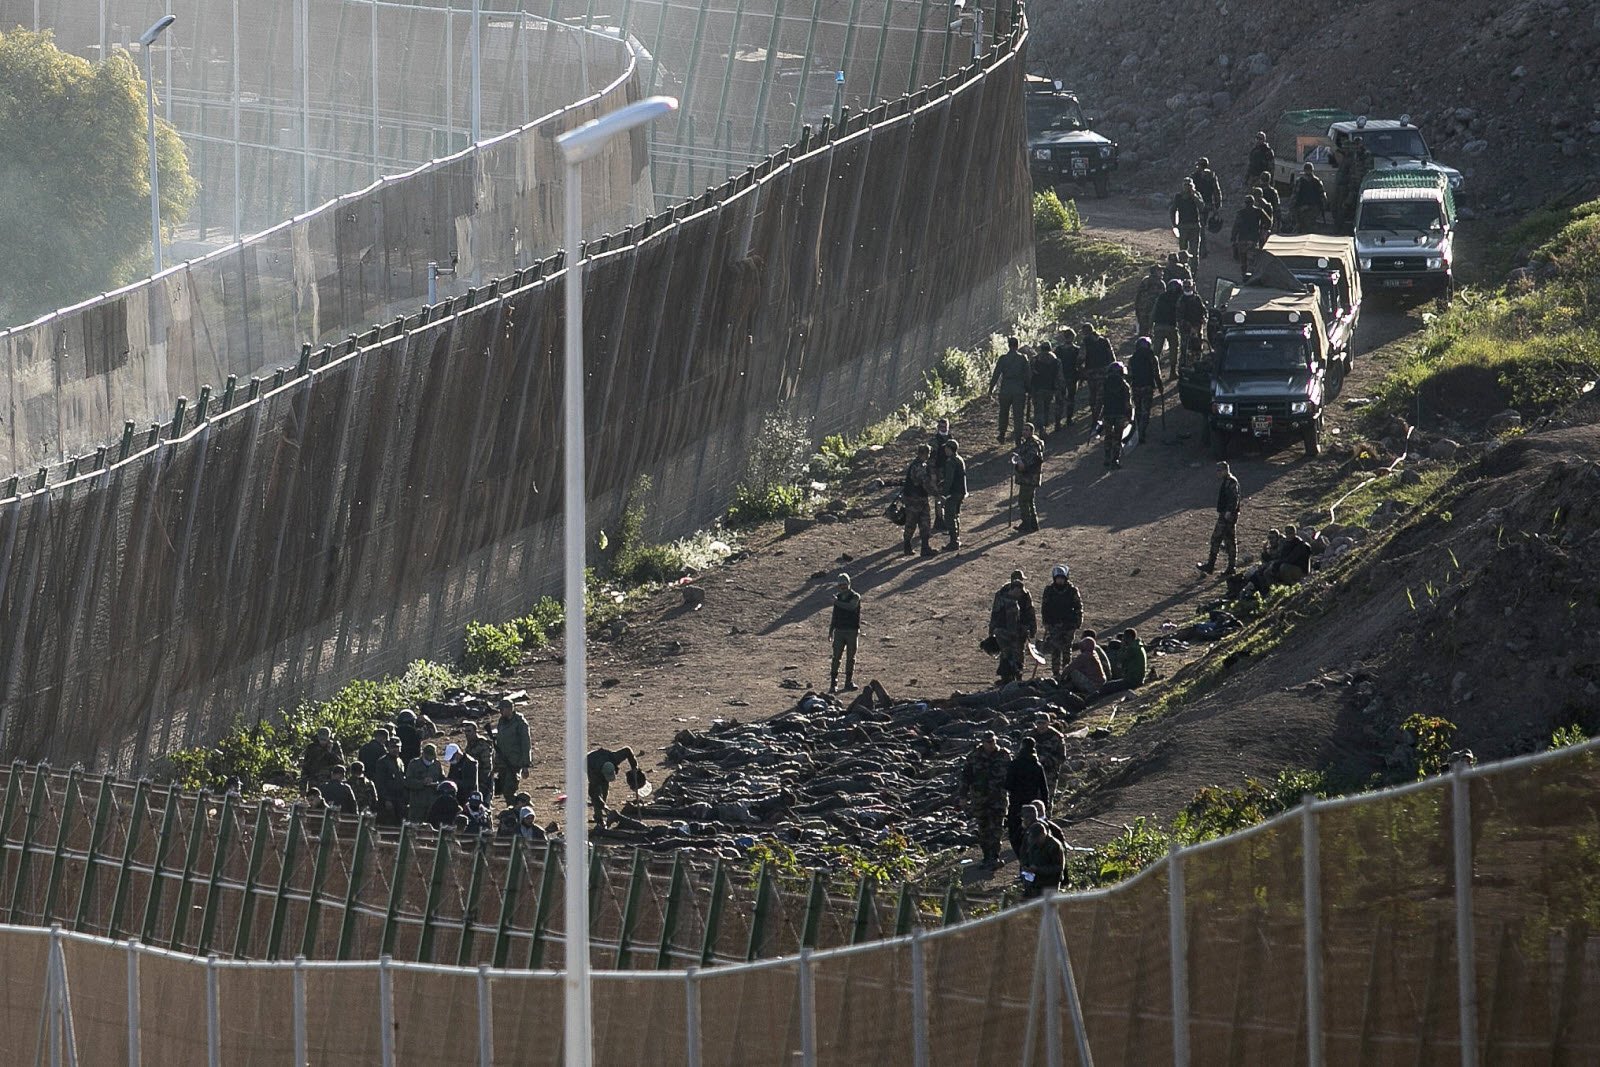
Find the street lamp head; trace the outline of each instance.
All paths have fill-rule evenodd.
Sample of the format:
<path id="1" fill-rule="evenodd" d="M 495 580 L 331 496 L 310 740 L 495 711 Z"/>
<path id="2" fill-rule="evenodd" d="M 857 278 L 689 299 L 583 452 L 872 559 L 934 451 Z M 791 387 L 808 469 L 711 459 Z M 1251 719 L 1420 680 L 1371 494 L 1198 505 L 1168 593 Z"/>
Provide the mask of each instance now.
<path id="1" fill-rule="evenodd" d="M 176 20 L 176 16 L 172 14 L 165 14 L 139 38 L 140 45 L 149 48 Z"/>
<path id="2" fill-rule="evenodd" d="M 667 96 L 653 96 L 634 103 L 590 121 L 555 138 L 568 165 L 584 162 L 593 157 L 615 136 L 661 117 L 677 109 L 679 105 L 677 98 Z"/>

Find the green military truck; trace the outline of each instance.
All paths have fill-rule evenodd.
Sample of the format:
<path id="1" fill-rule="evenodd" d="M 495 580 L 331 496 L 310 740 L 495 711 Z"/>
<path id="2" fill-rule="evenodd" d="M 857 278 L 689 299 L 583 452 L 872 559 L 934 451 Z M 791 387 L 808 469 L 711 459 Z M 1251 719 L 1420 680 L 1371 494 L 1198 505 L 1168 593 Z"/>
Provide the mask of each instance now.
<path id="1" fill-rule="evenodd" d="M 1108 195 L 1111 175 L 1118 167 L 1119 144 L 1092 130 L 1093 118 L 1085 114 L 1076 94 L 1062 89 L 1060 81 L 1029 74 L 1026 78 L 1025 104 L 1030 173 L 1037 189 L 1050 190 L 1064 184 L 1080 185 L 1090 184 L 1099 198 Z"/>
<path id="2" fill-rule="evenodd" d="M 1397 296 L 1415 293 L 1450 300 L 1454 291 L 1453 260 L 1458 219 L 1453 190 L 1447 175 L 1432 171 L 1392 170 L 1373 172 L 1362 182 L 1354 223 L 1356 254 L 1362 281 L 1370 289 Z"/>
<path id="3" fill-rule="evenodd" d="M 1212 309 L 1209 353 L 1180 368 L 1179 391 L 1181 406 L 1203 415 L 1202 441 L 1210 443 L 1218 459 L 1225 458 L 1235 439 L 1267 440 L 1286 436 L 1299 437 L 1309 458 L 1320 454 L 1325 407 L 1337 392 L 1351 360 L 1348 347 L 1340 353 L 1330 352 L 1322 296 L 1315 284 L 1302 281 L 1269 251 L 1258 254 L 1255 272 L 1242 285 L 1218 278 Z"/>

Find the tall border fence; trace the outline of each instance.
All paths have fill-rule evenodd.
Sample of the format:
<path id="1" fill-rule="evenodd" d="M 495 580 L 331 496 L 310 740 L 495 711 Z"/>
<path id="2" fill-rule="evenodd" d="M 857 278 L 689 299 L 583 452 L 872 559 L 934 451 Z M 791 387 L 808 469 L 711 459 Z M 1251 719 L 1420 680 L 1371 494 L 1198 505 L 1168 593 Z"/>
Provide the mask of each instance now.
<path id="1" fill-rule="evenodd" d="M 0 770 L 0 922 L 63 927 L 113 939 L 136 937 L 148 946 L 243 959 L 372 959 L 382 954 L 423 963 L 536 968 L 560 965 L 566 940 L 561 924 L 565 877 L 560 844 L 441 833 L 425 825 L 390 826 L 268 799 L 251 801 L 18 764 Z M 956 922 L 969 905 L 957 882 L 936 890 L 908 883 L 893 888 L 845 871 L 800 875 L 701 850 L 674 849 L 671 855 L 601 846 L 590 869 L 591 943 L 607 965 L 641 970 L 724 964 L 905 934 L 918 925 Z"/>
<path id="2" fill-rule="evenodd" d="M 1600 940 L 1594 933 L 1600 896 L 1600 746 L 1590 745 L 1452 773 L 1379 793 L 1314 802 L 1240 834 L 1175 851 L 1136 878 L 1107 890 L 1045 899 L 970 922 L 867 944 L 703 970 L 603 970 L 594 977 L 596 1061 L 704 1064 L 1177 1064 L 1579 1064 L 1600 1059 L 1600 1016 L 1588 1009 L 1600 987 Z M 0 1025 L 20 1060 L 34 1035 L 39 1057 L 65 1063 L 68 1049 L 86 1062 L 168 1062 L 306 1062 L 308 1049 L 325 1059 L 391 1064 L 436 1054 L 443 1039 L 454 1057 L 485 1063 L 559 1063 L 563 977 L 549 970 L 466 969 L 397 962 L 395 957 L 346 963 L 221 961 L 55 930 L 0 927 Z"/>
<path id="3" fill-rule="evenodd" d="M 0 754 L 124 769 L 221 734 L 239 714 L 327 693 L 350 678 L 396 673 L 417 656 L 454 656 L 468 620 L 512 618 L 558 577 L 560 258 L 552 257 L 452 300 L 318 349 L 308 345 L 273 379 L 174 404 L 173 420 L 144 434 L 129 426 L 119 448 L 2 487 L 0 516 Z M 814 435 L 849 430 L 907 400 L 943 348 L 983 339 L 1033 298 L 1031 203 L 1022 122 L 1024 28 L 1021 22 L 978 62 L 930 87 L 823 128 L 703 195 L 586 245 L 589 485 L 596 525 L 607 523 L 641 474 L 653 480 L 659 533 L 687 533 L 725 507 L 765 412 L 783 406 L 808 414 Z M 354 212 L 326 222 L 359 229 L 375 220 Z M 595 111 L 598 101 L 566 112 L 569 124 Z M 631 158 L 625 151 L 599 163 L 599 175 Z M 381 217 L 405 218 L 403 203 Z"/>

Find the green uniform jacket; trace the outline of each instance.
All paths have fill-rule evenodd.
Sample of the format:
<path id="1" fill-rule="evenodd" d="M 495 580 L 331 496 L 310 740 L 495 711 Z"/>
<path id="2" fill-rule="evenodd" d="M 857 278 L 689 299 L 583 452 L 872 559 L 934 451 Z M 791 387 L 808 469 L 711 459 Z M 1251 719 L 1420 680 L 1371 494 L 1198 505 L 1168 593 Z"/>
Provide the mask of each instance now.
<path id="1" fill-rule="evenodd" d="M 1031 368 L 1028 358 L 1019 351 L 1012 351 L 1001 356 L 997 362 L 991 378 L 991 388 L 998 386 L 998 395 L 1008 397 L 1022 397 L 1027 396 L 1031 374 Z"/>
<path id="2" fill-rule="evenodd" d="M 520 713 L 515 713 L 508 719 L 503 717 L 498 720 L 498 728 L 494 742 L 495 760 L 497 766 L 525 770 L 531 765 L 531 741 L 528 723 Z"/>
<path id="3" fill-rule="evenodd" d="M 986 752 L 980 744 L 968 757 L 963 767 L 962 782 L 964 798 L 978 811 L 998 811 L 1003 813 L 1007 799 L 1005 784 L 1011 761 L 1010 754 L 1003 748 L 998 748 L 994 753 Z"/>
<path id="4" fill-rule="evenodd" d="M 437 759 L 429 765 L 420 755 L 410 763 L 405 772 L 405 781 L 407 789 L 407 818 L 413 821 L 421 821 L 426 818 L 437 793 L 436 787 L 445 777 L 443 765 Z"/>
<path id="5" fill-rule="evenodd" d="M 1142 685 L 1148 674 L 1148 660 L 1146 651 L 1142 641 L 1135 639 L 1130 641 L 1125 639 L 1120 647 L 1118 656 L 1120 677 L 1132 688 Z"/>

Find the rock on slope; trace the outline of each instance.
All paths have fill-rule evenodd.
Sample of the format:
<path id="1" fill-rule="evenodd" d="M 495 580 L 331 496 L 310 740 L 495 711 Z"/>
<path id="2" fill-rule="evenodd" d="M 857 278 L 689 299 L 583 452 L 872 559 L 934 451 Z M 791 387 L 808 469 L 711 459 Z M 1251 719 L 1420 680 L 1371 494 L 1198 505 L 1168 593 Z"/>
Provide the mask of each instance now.
<path id="1" fill-rule="evenodd" d="M 1078 89 L 1104 134 L 1119 139 L 1132 162 L 1127 180 L 1146 186 L 1169 187 L 1204 153 L 1230 182 L 1238 181 L 1255 130 L 1270 129 L 1285 109 L 1338 107 L 1382 117 L 1414 116 L 1440 159 L 1464 170 L 1469 201 L 1480 211 L 1516 211 L 1559 196 L 1600 190 L 1600 5 L 1591 0 L 1363 0 L 1334 4 L 1293 3 L 1276 0 L 1040 0 L 1030 8 L 1034 31 L 1030 68 L 1049 71 Z"/>

